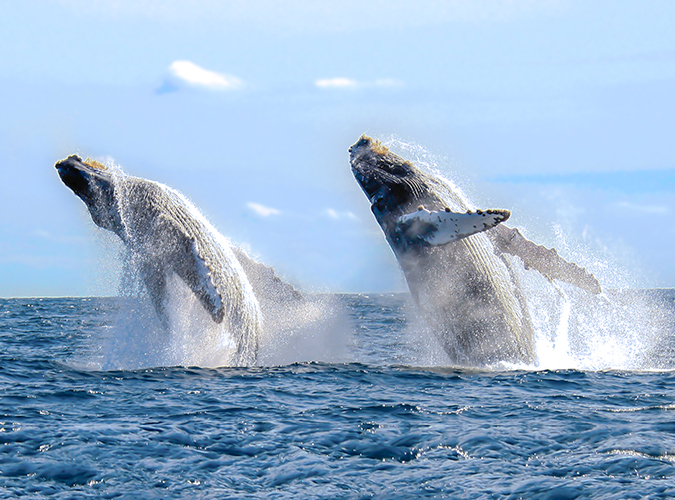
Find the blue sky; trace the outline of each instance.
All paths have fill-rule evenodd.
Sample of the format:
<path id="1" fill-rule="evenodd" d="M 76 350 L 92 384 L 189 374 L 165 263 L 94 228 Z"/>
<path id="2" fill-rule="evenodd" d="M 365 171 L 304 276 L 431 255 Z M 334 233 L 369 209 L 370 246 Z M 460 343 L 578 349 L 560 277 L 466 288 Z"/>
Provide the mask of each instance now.
<path id="1" fill-rule="evenodd" d="M 53 163 L 71 153 L 113 159 L 129 173 L 160 181 L 185 193 L 223 233 L 305 289 L 341 291 L 384 291 L 405 289 L 399 270 L 349 169 L 347 149 L 364 132 L 383 139 L 394 138 L 425 148 L 441 169 L 467 191 L 478 206 L 512 209 L 512 222 L 532 238 L 589 267 L 610 285 L 675 287 L 674 243 L 675 183 L 675 4 L 667 1 L 378 1 L 188 1 L 0 0 L 0 296 L 115 294 L 119 247 L 113 238 L 94 228 L 82 203 L 59 182 Z"/>

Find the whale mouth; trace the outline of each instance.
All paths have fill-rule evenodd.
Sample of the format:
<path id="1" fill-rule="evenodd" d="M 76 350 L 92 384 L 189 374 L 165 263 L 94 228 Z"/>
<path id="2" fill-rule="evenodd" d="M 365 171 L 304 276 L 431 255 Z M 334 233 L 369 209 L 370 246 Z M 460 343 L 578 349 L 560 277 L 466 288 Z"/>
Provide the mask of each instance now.
<path id="1" fill-rule="evenodd" d="M 382 202 L 386 197 L 384 193 L 380 192 L 378 192 L 370 198 L 371 207 L 373 207 L 380 206 Z"/>
<path id="2" fill-rule="evenodd" d="M 110 169 L 98 161 L 88 158 L 83 161 L 79 155 L 71 155 L 66 158 L 56 162 L 55 167 L 62 182 L 78 196 L 85 204 L 95 224 L 100 227 L 115 232 L 123 240 L 126 238 L 116 196 L 115 180 Z"/>
<path id="3" fill-rule="evenodd" d="M 77 194 L 79 195 L 89 190 L 91 182 L 101 182 L 105 184 L 111 183 L 111 176 L 109 168 L 100 162 L 91 158 L 84 160 L 78 155 L 71 155 L 66 158 L 56 162 L 55 166 L 62 181 Z"/>

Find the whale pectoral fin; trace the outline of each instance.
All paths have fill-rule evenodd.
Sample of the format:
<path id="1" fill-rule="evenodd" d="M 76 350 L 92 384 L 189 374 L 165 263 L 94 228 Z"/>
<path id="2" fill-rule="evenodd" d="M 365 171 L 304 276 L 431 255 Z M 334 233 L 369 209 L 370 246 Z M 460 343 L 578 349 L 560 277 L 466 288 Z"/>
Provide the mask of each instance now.
<path id="1" fill-rule="evenodd" d="M 595 294 L 603 292 L 601 286 L 595 277 L 584 268 L 566 260 L 559 256 L 555 249 L 548 249 L 525 238 L 518 229 L 505 226 L 501 226 L 491 233 L 493 243 L 502 251 L 521 258 L 526 268 L 535 269 L 547 278 L 561 280 Z"/>
<path id="2" fill-rule="evenodd" d="M 240 248 L 236 247 L 232 247 L 233 253 L 243 268 L 257 298 L 269 300 L 277 304 L 293 302 L 299 303 L 305 301 L 303 294 L 297 290 L 291 285 L 281 280 L 277 275 L 274 268 L 265 265 L 257 261 Z"/>
<path id="3" fill-rule="evenodd" d="M 400 217 L 397 222 L 397 230 L 411 241 L 420 241 L 425 244 L 433 246 L 442 245 L 459 240 L 494 227 L 509 218 L 510 212 L 506 210 L 492 210 L 461 213 L 451 212 L 448 208 L 444 211 L 428 211 L 422 207 L 417 211 Z"/>
<path id="4" fill-rule="evenodd" d="M 189 287 L 198 299 L 204 308 L 211 316 L 214 322 L 221 323 L 225 315 L 225 301 L 212 278 L 212 272 L 207 262 L 200 253 L 195 241 L 180 231 L 175 231 L 171 238 L 176 243 L 171 258 L 171 267 L 176 273 Z"/>
<path id="5" fill-rule="evenodd" d="M 166 289 L 166 276 L 164 270 L 152 262 L 147 261 L 141 263 L 140 268 L 141 277 L 146 287 L 149 296 L 157 315 L 165 330 L 168 330 L 169 324 L 164 301 Z"/>

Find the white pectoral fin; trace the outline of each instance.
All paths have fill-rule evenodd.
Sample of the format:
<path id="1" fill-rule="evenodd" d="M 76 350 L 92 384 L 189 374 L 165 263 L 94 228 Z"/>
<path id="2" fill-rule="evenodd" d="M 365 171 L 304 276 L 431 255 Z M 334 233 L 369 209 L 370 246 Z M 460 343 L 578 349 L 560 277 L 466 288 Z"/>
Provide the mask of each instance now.
<path id="1" fill-rule="evenodd" d="M 169 322 L 165 305 L 166 285 L 166 278 L 164 269 L 149 261 L 141 262 L 140 271 L 141 277 L 146 287 L 149 296 L 159 319 L 165 330 L 168 330 Z"/>
<path id="2" fill-rule="evenodd" d="M 214 271 L 210 267 L 206 259 L 202 256 L 196 242 L 192 239 L 180 233 L 174 237 L 178 240 L 172 256 L 172 267 L 178 275 L 190 288 L 205 309 L 216 323 L 222 322 L 225 315 L 225 300 L 214 282 L 212 275 Z"/>
<path id="3" fill-rule="evenodd" d="M 534 269 L 550 279 L 557 279 L 571 284 L 595 294 L 603 292 L 601 286 L 595 277 L 585 269 L 562 258 L 555 249 L 548 249 L 525 238 L 517 229 L 501 225 L 492 235 L 493 242 L 501 251 L 521 258 L 526 268 Z"/>
<path id="4" fill-rule="evenodd" d="M 450 243 L 494 227 L 509 218 L 510 212 L 506 210 L 494 210 L 460 213 L 453 212 L 448 209 L 444 211 L 429 211 L 421 207 L 417 211 L 400 217 L 397 222 L 398 229 L 410 240 L 420 240 L 429 245 L 435 246 Z"/>

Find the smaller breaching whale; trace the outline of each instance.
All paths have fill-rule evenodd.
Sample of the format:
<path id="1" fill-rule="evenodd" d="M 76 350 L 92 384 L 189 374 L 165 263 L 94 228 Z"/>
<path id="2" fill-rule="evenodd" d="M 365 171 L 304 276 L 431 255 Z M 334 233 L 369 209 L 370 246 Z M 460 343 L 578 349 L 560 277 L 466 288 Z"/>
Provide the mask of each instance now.
<path id="1" fill-rule="evenodd" d="M 501 361 L 532 364 L 535 360 L 534 333 L 525 298 L 514 275 L 509 254 L 521 259 L 526 269 L 533 269 L 551 280 L 560 279 L 594 293 L 602 291 L 596 279 L 584 269 L 561 258 L 554 249 L 547 249 L 524 238 L 518 230 L 502 224 L 511 214 L 506 210 L 469 211 L 467 203 L 454 186 L 424 171 L 392 152 L 380 142 L 364 135 L 349 149 L 352 172 L 371 203 L 371 209 L 403 271 L 411 294 L 422 316 L 434 333 L 453 363 L 470 366 L 486 366 Z"/>
<path id="2" fill-rule="evenodd" d="M 172 272 L 180 277 L 192 291 L 214 322 L 223 324 L 232 337 L 237 350 L 231 364 L 238 365 L 252 365 L 256 360 L 262 325 L 262 313 L 251 284 L 239 259 L 246 259 L 246 265 L 253 271 L 265 268 L 250 260 L 240 250 L 237 255 L 227 242 L 180 193 L 157 182 L 113 172 L 103 164 L 91 159 L 83 160 L 76 154 L 55 163 L 60 179 L 85 203 L 95 224 L 118 235 L 138 262 L 141 277 L 160 320 L 168 328 L 168 315 L 166 309 L 166 287 Z"/>

